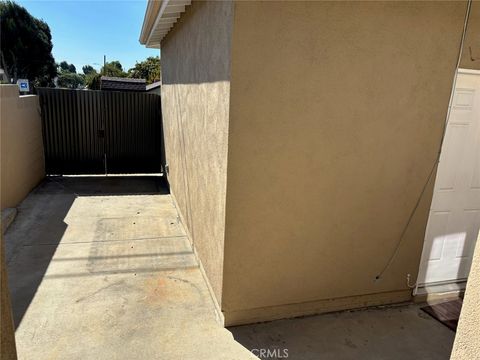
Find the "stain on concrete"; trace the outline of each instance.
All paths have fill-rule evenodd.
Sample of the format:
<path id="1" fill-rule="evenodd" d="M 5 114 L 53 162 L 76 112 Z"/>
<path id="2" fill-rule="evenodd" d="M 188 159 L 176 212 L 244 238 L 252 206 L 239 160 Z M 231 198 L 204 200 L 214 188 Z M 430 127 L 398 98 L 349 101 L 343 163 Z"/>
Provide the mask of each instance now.
<path id="1" fill-rule="evenodd" d="M 93 179 L 67 178 L 65 187 L 47 182 L 25 200 L 15 222 L 8 232 L 10 246 L 16 243 L 17 249 L 9 264 L 10 285 L 16 326 L 16 336 L 19 359 L 143 359 L 248 359 L 255 358 L 244 347 L 234 341 L 230 333 L 217 322 L 213 304 L 189 242 L 181 226 L 176 220 L 178 215 L 169 194 L 151 193 L 152 185 L 133 179 L 133 189 L 128 178 L 115 182 L 113 188 L 108 187 L 109 182 L 100 177 L 98 185 Z M 73 195 L 69 187 L 79 191 L 81 196 Z M 142 186 L 148 194 L 139 194 Z"/>
<path id="2" fill-rule="evenodd" d="M 93 298 L 93 297 L 99 293 L 108 289 L 114 286 L 120 285 L 125 286 L 125 281 L 123 280 L 121 280 L 102 287 L 99 289 L 90 294 L 87 295 L 79 298 L 75 301 L 76 303 Z"/>

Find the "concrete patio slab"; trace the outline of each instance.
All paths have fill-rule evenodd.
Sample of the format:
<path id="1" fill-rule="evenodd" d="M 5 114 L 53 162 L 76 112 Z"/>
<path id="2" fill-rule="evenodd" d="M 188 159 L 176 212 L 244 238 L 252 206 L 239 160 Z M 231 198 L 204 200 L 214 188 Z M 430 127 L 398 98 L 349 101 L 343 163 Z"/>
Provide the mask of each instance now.
<path id="1" fill-rule="evenodd" d="M 169 196 L 155 194 L 149 196 L 125 195 L 121 196 L 124 201 L 120 202 L 114 197 L 106 196 L 80 196 L 76 198 L 76 206 L 70 209 L 65 219 L 68 222 L 82 220 L 93 217 L 112 218 L 146 216 L 159 216 L 178 217 L 176 209 L 172 207 L 171 200 Z"/>
<path id="2" fill-rule="evenodd" d="M 288 350 L 288 359 L 317 360 L 339 360 L 379 359 L 398 360 L 411 359 L 434 360 L 449 359 L 454 339 L 455 333 L 420 310 L 421 304 L 383 307 L 362 310 L 341 312 L 301 318 L 275 321 L 266 323 L 234 327 L 229 329 L 233 334 L 235 339 L 249 349 Z"/>
<path id="3" fill-rule="evenodd" d="M 230 332 L 222 327 L 217 318 L 211 298 L 171 198 L 156 184 L 158 180 L 136 178 L 112 179 L 112 187 L 108 187 L 108 179 L 58 178 L 44 183 L 31 194 L 20 207 L 18 217 L 6 235 L 7 246 L 10 250 L 9 273 L 19 359 L 245 359 L 254 358 L 249 351 L 234 341 Z"/>
<path id="4" fill-rule="evenodd" d="M 9 277 L 19 359 L 196 359 L 250 359 L 258 357 L 268 359 L 448 359 L 453 341 L 454 333 L 419 310 L 419 304 L 328 314 L 224 329 L 218 321 L 208 289 L 170 196 L 166 192 L 157 178 L 95 178 L 67 177 L 48 179 L 29 195 L 19 207 L 17 216 L 5 235 L 7 249 Z"/>

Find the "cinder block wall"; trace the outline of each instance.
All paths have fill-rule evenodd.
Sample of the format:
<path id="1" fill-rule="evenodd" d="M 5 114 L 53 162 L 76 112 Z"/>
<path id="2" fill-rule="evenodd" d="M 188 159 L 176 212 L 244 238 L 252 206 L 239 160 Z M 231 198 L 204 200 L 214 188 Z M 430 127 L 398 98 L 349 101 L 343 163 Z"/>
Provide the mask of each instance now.
<path id="1" fill-rule="evenodd" d="M 0 118 L 1 146 L 1 185 L 0 196 L 1 208 L 16 207 L 26 196 L 45 176 L 44 157 L 40 111 L 38 97 L 34 95 L 19 96 L 18 85 L 0 85 Z"/>

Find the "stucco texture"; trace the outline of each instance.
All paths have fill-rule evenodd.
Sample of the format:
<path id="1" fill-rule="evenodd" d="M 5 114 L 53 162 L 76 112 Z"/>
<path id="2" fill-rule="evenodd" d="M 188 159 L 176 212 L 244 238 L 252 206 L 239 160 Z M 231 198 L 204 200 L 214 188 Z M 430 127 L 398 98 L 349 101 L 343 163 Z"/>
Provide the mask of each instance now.
<path id="1" fill-rule="evenodd" d="M 15 332 L 12 314 L 10 295 L 7 276 L 5 255 L 3 233 L 0 233 L 0 322 L 1 326 L 0 335 L 0 358 L 6 360 L 16 360 L 17 358 L 15 340 Z"/>
<path id="2" fill-rule="evenodd" d="M 480 70 L 480 1 L 478 0 L 472 1 L 472 2 L 468 26 L 466 34 L 465 39 L 460 66 L 461 68 L 470 69 Z"/>
<path id="3" fill-rule="evenodd" d="M 19 96 L 18 85 L 0 85 L 0 109 L 1 153 L 1 186 L 0 195 L 1 209 L 17 206 L 26 196 L 45 176 L 44 157 L 40 111 L 38 97 L 33 95 L 25 96 Z"/>
<path id="4" fill-rule="evenodd" d="M 222 308 L 227 324 L 264 320 L 332 308 L 321 303 L 342 303 L 344 308 L 407 300 L 412 295 L 406 280 L 409 273 L 413 284 L 417 274 L 431 198 L 434 175 L 431 179 L 391 264 L 379 279 L 375 279 L 388 262 L 435 163 L 446 116 L 466 10 L 466 1 L 453 2 L 236 2 L 233 23 L 225 247 Z"/>
<path id="5" fill-rule="evenodd" d="M 464 360 L 479 359 L 480 356 L 480 274 L 480 234 L 477 240 L 475 252 L 468 280 L 464 299 L 451 358 L 453 360 Z"/>
<path id="6" fill-rule="evenodd" d="M 469 275 L 461 313 L 451 357 L 452 360 L 467 360 L 480 358 L 480 258 L 480 233 L 479 235 Z M 462 58 L 461 67 L 472 69 L 480 70 L 480 1 L 473 1 L 472 6 Z M 474 55 L 472 60 L 472 54 Z"/>
<path id="7" fill-rule="evenodd" d="M 229 2 L 192 2 L 173 29 L 162 42 L 161 64 L 162 68 L 162 112 L 164 124 L 166 158 L 169 167 L 168 180 L 182 217 L 217 300 L 221 301 L 224 241 L 228 122 L 230 83 L 230 51 L 232 10 L 233 4 Z"/>

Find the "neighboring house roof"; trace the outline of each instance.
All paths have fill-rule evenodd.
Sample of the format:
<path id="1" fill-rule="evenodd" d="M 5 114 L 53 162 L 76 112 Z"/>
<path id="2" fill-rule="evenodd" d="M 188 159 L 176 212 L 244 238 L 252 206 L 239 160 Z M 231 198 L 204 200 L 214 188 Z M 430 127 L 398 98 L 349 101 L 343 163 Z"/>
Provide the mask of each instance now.
<path id="1" fill-rule="evenodd" d="M 107 90 L 130 91 L 137 91 L 142 92 L 146 91 L 146 79 L 137 79 L 114 77 L 110 77 L 102 76 L 101 79 L 101 87 L 100 85 L 101 90 Z"/>
<path id="2" fill-rule="evenodd" d="M 146 86 L 146 91 L 150 91 L 154 89 L 162 87 L 161 86 L 161 81 L 157 81 L 159 82 L 155 82 Z"/>
<path id="3" fill-rule="evenodd" d="M 160 48 L 161 41 L 166 35 L 180 16 L 185 11 L 185 7 L 191 4 L 191 0 L 148 0 L 148 2 L 140 37 L 140 43 L 150 48 Z"/>

